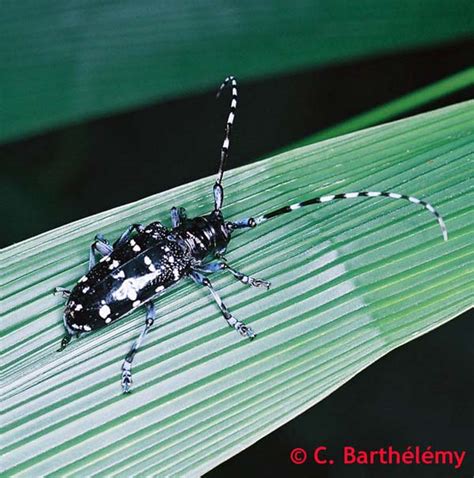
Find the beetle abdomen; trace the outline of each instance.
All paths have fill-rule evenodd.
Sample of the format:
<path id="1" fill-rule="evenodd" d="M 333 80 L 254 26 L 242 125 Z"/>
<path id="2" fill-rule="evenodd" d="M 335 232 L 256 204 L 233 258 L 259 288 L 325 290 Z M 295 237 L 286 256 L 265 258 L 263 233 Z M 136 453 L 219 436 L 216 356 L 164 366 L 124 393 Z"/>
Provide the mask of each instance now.
<path id="1" fill-rule="evenodd" d="M 185 249 L 172 239 L 151 240 L 150 236 L 145 233 L 140 233 L 128 242 L 117 248 L 108 256 L 103 257 L 77 284 L 71 292 L 66 308 L 64 317 L 66 326 L 74 333 L 87 332 L 103 327 L 118 319 L 161 293 L 180 279 L 189 269 L 190 259 Z"/>

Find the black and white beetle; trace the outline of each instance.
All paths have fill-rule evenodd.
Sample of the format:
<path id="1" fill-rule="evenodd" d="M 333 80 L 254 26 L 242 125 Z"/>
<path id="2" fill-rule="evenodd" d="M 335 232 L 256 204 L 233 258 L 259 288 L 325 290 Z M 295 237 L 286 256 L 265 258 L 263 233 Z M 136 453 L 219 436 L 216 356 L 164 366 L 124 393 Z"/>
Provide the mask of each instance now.
<path id="1" fill-rule="evenodd" d="M 286 206 L 255 218 L 246 218 L 235 221 L 225 221 L 222 212 L 224 193 L 222 183 L 225 165 L 228 155 L 231 133 L 237 105 L 237 82 L 231 75 L 223 82 L 218 91 L 217 97 L 227 85 L 231 85 L 232 95 L 216 182 L 213 187 L 214 209 L 207 215 L 188 219 L 184 209 L 173 207 L 171 211 L 172 230 L 167 228 L 158 221 L 145 226 L 133 223 L 112 246 L 101 234 L 97 235 L 90 248 L 89 272 L 81 278 L 73 289 L 56 288 L 55 292 L 63 295 L 67 300 L 64 312 L 64 324 L 66 331 L 59 350 L 63 350 L 73 337 L 104 327 L 142 305 L 146 306 L 146 319 L 143 329 L 126 356 L 122 365 L 122 388 L 125 393 L 130 391 L 132 381 L 131 370 L 132 361 L 155 319 L 155 309 L 154 302 L 161 293 L 184 277 L 189 277 L 195 282 L 208 288 L 228 325 L 245 337 L 253 339 L 256 335 L 252 329 L 234 317 L 227 308 L 206 275 L 225 269 L 243 283 L 251 286 L 270 288 L 269 282 L 251 277 L 232 268 L 222 256 L 228 245 L 234 230 L 252 228 L 270 219 L 306 206 L 341 199 L 381 196 L 394 199 L 402 199 L 421 205 L 435 216 L 441 228 L 444 239 L 447 240 L 447 229 L 442 218 L 432 205 L 415 197 L 392 192 L 378 192 L 370 191 L 342 193 L 317 197 Z M 98 263 L 95 254 L 102 256 Z"/>

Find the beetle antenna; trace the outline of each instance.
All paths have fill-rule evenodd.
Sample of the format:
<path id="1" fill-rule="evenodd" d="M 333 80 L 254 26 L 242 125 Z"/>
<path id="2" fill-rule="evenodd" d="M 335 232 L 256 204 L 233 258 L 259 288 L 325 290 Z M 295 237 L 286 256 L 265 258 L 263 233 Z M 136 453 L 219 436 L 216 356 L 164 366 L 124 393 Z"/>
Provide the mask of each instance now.
<path id="1" fill-rule="evenodd" d="M 214 204 L 214 212 L 220 212 L 223 202 L 224 193 L 222 183 L 225 164 L 228 157 L 228 154 L 233 123 L 237 106 L 237 100 L 238 96 L 236 79 L 232 76 L 228 76 L 219 87 L 216 97 L 218 98 L 227 85 L 232 85 L 232 95 L 229 114 L 227 120 L 224 140 L 221 149 L 221 155 L 217 177 L 213 188 Z"/>
<path id="2" fill-rule="evenodd" d="M 439 224 L 444 240 L 448 241 L 448 234 L 445 222 L 439 212 L 429 203 L 413 196 L 409 196 L 393 192 L 384 192 L 364 191 L 362 192 L 339 193 L 341 194 L 328 195 L 317 197 L 283 207 L 255 218 L 253 223 L 256 225 L 263 223 L 270 219 L 310 205 L 329 202 L 334 200 L 343 199 L 350 199 L 362 197 L 385 197 L 398 200 L 399 198 L 422 206 L 435 216 Z M 240 225 L 244 221 L 240 221 L 235 225 L 239 224 L 239 227 L 250 227 Z"/>

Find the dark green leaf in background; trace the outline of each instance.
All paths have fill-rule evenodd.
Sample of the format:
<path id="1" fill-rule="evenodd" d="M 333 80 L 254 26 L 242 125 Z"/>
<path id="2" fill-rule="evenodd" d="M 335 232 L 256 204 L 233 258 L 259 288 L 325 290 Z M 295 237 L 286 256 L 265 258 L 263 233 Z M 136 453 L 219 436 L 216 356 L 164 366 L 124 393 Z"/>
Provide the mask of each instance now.
<path id="1" fill-rule="evenodd" d="M 3 2 L 0 20 L 0 142 L 16 139 L 62 125 L 211 87 L 221 78 L 231 73 L 247 79 L 302 69 L 363 56 L 434 44 L 466 37 L 473 32 L 474 1 L 470 0 L 429 0 L 415 2 L 411 0 L 365 0 L 350 2 L 344 0 L 244 1 L 139 1 L 125 0 L 121 2 L 88 0 L 78 1 L 7 1 Z"/>

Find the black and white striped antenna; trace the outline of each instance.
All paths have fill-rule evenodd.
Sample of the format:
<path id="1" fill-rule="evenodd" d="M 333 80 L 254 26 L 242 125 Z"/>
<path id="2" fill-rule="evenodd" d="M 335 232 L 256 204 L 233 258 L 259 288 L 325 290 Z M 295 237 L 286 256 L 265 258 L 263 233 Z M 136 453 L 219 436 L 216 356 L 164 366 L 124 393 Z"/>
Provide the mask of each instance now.
<path id="1" fill-rule="evenodd" d="M 232 94 L 230 106 L 230 110 L 228 116 L 225 131 L 225 135 L 221 150 L 221 155 L 217 177 L 213 188 L 214 202 L 214 212 L 220 212 L 223 204 L 224 195 L 223 190 L 222 183 L 225 165 L 228 155 L 230 144 L 231 133 L 236 111 L 238 95 L 237 88 L 237 84 L 236 80 L 233 76 L 229 76 L 224 81 L 219 88 L 217 95 L 218 98 L 227 85 L 231 85 L 232 90 Z"/>
<path id="2" fill-rule="evenodd" d="M 393 192 L 361 191 L 363 192 L 352 192 L 321 196 L 310 199 L 285 206 L 268 213 L 264 214 L 253 219 L 251 218 L 247 220 L 246 225 L 244 225 L 244 220 L 234 224 L 238 227 L 251 227 L 265 222 L 272 218 L 282 215 L 307 206 L 322 203 L 326 203 L 334 200 L 347 199 L 352 199 L 362 197 L 385 197 L 396 200 L 401 199 L 406 200 L 414 204 L 420 205 L 434 215 L 438 222 L 445 242 L 448 240 L 448 234 L 445 222 L 439 212 L 429 203 L 416 197 Z"/>

